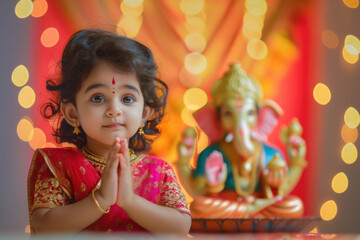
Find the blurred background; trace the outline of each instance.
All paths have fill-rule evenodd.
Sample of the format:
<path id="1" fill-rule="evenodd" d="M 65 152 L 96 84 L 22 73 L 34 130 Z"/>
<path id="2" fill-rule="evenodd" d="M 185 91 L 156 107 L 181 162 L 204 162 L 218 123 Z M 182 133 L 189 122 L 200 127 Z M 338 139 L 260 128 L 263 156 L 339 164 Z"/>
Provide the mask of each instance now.
<path id="1" fill-rule="evenodd" d="M 358 158 L 359 142 L 358 138 L 360 101 L 360 64 L 358 60 L 360 51 L 360 13 L 359 0 L 304 0 L 300 1 L 284 0 L 135 0 L 13 0 L 0 2 L 1 33 L 0 42 L 1 55 L 0 108 L 2 117 L 0 127 L 3 137 L 0 146 L 1 161 L 0 174 L 0 231 L 23 233 L 28 231 L 27 190 L 27 174 L 34 149 L 41 147 L 59 147 L 51 135 L 51 124 L 40 117 L 39 109 L 49 96 L 45 90 L 45 81 L 56 73 L 56 67 L 66 42 L 75 31 L 85 28 L 101 28 L 134 38 L 151 48 L 158 65 L 160 76 L 170 87 L 167 115 L 162 126 L 162 135 L 154 144 L 152 152 L 170 163 L 175 162 L 177 155 L 176 146 L 184 129 L 188 126 L 197 126 L 191 114 L 212 100 L 210 93 L 211 85 L 229 69 L 229 64 L 239 62 L 249 75 L 257 79 L 262 85 L 264 98 L 276 101 L 285 110 L 280 123 L 270 137 L 270 142 L 284 149 L 279 137 L 279 130 L 294 118 L 298 118 L 304 129 L 303 136 L 307 143 L 307 159 L 309 164 L 293 194 L 302 198 L 305 205 L 305 215 L 319 217 L 324 220 L 311 231 L 321 233 L 347 233 L 360 232 L 360 188 L 356 187 L 360 180 L 360 170 Z M 198 142 L 198 152 L 208 145 L 208 137 L 200 131 Z"/>

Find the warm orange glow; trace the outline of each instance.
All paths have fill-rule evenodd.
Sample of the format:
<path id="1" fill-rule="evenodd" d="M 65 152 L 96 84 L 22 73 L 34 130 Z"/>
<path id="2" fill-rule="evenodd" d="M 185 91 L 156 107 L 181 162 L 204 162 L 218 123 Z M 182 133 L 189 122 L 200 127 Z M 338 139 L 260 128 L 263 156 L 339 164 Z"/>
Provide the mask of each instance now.
<path id="1" fill-rule="evenodd" d="M 257 39 L 253 39 L 249 41 L 247 45 L 247 52 L 249 56 L 256 60 L 261 60 L 265 58 L 267 56 L 268 52 L 267 45 L 261 40 Z"/>
<path id="2" fill-rule="evenodd" d="M 34 17 L 40 17 L 44 15 L 47 11 L 48 9 L 48 5 L 46 0 L 34 0 L 33 3 L 33 10 L 31 14 Z"/>
<path id="3" fill-rule="evenodd" d="M 24 65 L 19 65 L 13 70 L 11 78 L 12 78 L 12 81 L 15 86 L 20 87 L 24 86 L 28 81 L 29 79 L 29 73 L 27 69 Z"/>
<path id="4" fill-rule="evenodd" d="M 46 138 L 45 134 L 42 130 L 38 128 L 34 128 L 34 135 L 32 139 L 30 140 L 29 144 L 32 149 L 36 150 L 38 148 L 42 148 L 46 146 Z"/>
<path id="5" fill-rule="evenodd" d="M 339 42 L 338 37 L 335 32 L 334 32 L 330 30 L 324 30 L 322 33 L 322 41 L 325 46 L 333 49 L 337 47 Z"/>
<path id="6" fill-rule="evenodd" d="M 351 128 L 344 124 L 341 131 L 341 135 L 344 142 L 346 143 L 350 142 L 353 143 L 357 140 L 358 136 L 358 132 L 357 128 Z"/>
<path id="7" fill-rule="evenodd" d="M 267 4 L 265 0 L 246 0 L 245 4 L 247 11 L 248 11 L 252 14 L 257 16 L 261 16 L 266 14 L 267 10 Z"/>
<path id="8" fill-rule="evenodd" d="M 193 74 L 189 72 L 184 68 L 182 68 L 180 72 L 180 73 L 179 77 L 181 82 L 184 86 L 189 88 L 198 86 L 199 85 L 201 81 L 201 77 L 198 75 Z"/>
<path id="9" fill-rule="evenodd" d="M 206 27 L 205 24 L 204 20 L 200 17 L 195 16 L 191 17 L 187 17 L 186 20 L 186 24 L 185 26 L 188 33 L 196 32 L 200 32 L 200 33 L 204 32 Z"/>
<path id="10" fill-rule="evenodd" d="M 29 117 L 23 117 L 19 122 L 17 126 L 17 134 L 20 139 L 25 142 L 29 142 L 33 137 L 34 133 L 34 129 L 32 121 Z"/>
<path id="11" fill-rule="evenodd" d="M 328 200 L 321 206 L 320 213 L 321 218 L 325 221 L 329 221 L 333 219 L 334 219 L 337 214 L 337 206 L 336 202 L 332 200 Z"/>
<path id="12" fill-rule="evenodd" d="M 243 27 L 242 28 L 242 32 L 245 37 L 250 40 L 251 39 L 260 39 L 262 34 L 262 26 L 258 22 L 252 21 L 244 21 Z"/>
<path id="13" fill-rule="evenodd" d="M 198 154 L 206 148 L 209 144 L 209 139 L 207 135 L 206 136 L 205 132 L 201 131 L 200 130 L 199 137 L 197 140 L 197 152 Z"/>
<path id="14" fill-rule="evenodd" d="M 127 2 L 123 1 L 120 6 L 122 13 L 127 17 L 135 18 L 139 16 L 143 13 L 144 8 L 143 4 L 140 4 L 140 5 L 136 7 L 132 7 L 125 3 Z"/>
<path id="15" fill-rule="evenodd" d="M 15 13 L 17 17 L 22 19 L 27 17 L 32 13 L 33 9 L 33 4 L 31 0 L 21 0 L 16 4 L 15 9 Z"/>
<path id="16" fill-rule="evenodd" d="M 328 104 L 331 99 L 331 93 L 329 89 L 326 85 L 322 83 L 318 83 L 314 88 L 313 92 L 313 96 L 316 102 L 322 105 L 324 105 Z"/>
<path id="17" fill-rule="evenodd" d="M 343 0 L 344 3 L 347 7 L 352 8 L 357 8 L 359 5 L 359 0 Z"/>
<path id="18" fill-rule="evenodd" d="M 40 39 L 43 46 L 49 48 L 54 46 L 58 43 L 59 39 L 59 33 L 57 29 L 52 27 L 50 27 L 43 31 L 43 32 Z"/>
<path id="19" fill-rule="evenodd" d="M 27 86 L 24 86 L 20 91 L 18 95 L 18 101 L 21 107 L 22 106 L 24 108 L 28 108 L 32 107 L 35 102 L 36 96 L 34 91 L 31 87 Z"/>
<path id="20" fill-rule="evenodd" d="M 336 174 L 333 179 L 332 182 L 332 188 L 334 192 L 338 193 L 342 193 L 346 191 L 348 187 L 348 179 L 345 173 L 343 172 L 339 172 L 341 173 Z"/>
<path id="21" fill-rule="evenodd" d="M 123 0 L 124 3 L 129 6 L 134 8 L 138 7 L 143 4 L 143 1 L 145 0 Z"/>
<path id="22" fill-rule="evenodd" d="M 352 164 L 356 161 L 358 156 L 358 152 L 356 146 L 352 143 L 348 143 L 346 144 L 345 144 L 342 150 L 341 155 L 342 158 L 344 162 L 348 164 Z"/>
<path id="23" fill-rule="evenodd" d="M 359 126 L 360 122 L 360 116 L 358 111 L 353 107 L 349 107 L 345 112 L 344 117 L 344 121 L 347 126 L 351 128 L 357 128 Z"/>
<path id="24" fill-rule="evenodd" d="M 121 18 L 117 26 L 120 34 L 122 30 L 125 31 L 126 36 L 132 38 L 136 37 L 139 32 L 140 29 L 142 24 L 142 19 L 143 21 L 142 15 L 139 16 L 135 18 L 125 16 Z"/>

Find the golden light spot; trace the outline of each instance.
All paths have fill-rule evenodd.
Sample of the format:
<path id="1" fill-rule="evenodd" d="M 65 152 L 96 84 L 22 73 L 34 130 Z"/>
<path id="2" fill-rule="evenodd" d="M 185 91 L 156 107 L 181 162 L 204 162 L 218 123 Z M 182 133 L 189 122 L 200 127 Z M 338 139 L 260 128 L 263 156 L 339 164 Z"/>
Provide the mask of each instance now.
<path id="1" fill-rule="evenodd" d="M 344 44 L 346 49 L 350 54 L 355 55 L 360 53 L 360 41 L 356 36 L 352 35 L 347 35 L 345 38 Z"/>
<path id="2" fill-rule="evenodd" d="M 359 56 L 358 54 L 351 54 L 347 49 L 345 45 L 343 48 L 342 54 L 345 61 L 351 64 L 355 64 L 358 60 Z"/>
<path id="3" fill-rule="evenodd" d="M 195 16 L 197 17 L 191 16 L 193 17 L 187 17 L 186 20 L 186 25 L 185 25 L 187 32 L 191 33 L 192 32 L 204 32 L 206 26 L 204 21 L 201 17 Z"/>
<path id="4" fill-rule="evenodd" d="M 36 0 L 34 1 L 33 2 L 33 10 L 31 15 L 34 17 L 40 17 L 44 15 L 47 12 L 48 8 L 48 4 L 46 0 Z"/>
<path id="5" fill-rule="evenodd" d="M 351 142 L 353 143 L 357 140 L 358 136 L 358 132 L 357 128 L 349 128 L 345 123 L 342 128 L 341 133 L 342 138 L 345 143 Z"/>
<path id="6" fill-rule="evenodd" d="M 192 114 L 193 112 L 186 108 L 183 108 L 181 112 L 181 118 L 185 125 L 193 127 L 197 125 L 197 124 Z"/>
<path id="7" fill-rule="evenodd" d="M 185 57 L 184 61 L 184 65 L 185 69 L 191 73 L 195 74 L 199 74 L 203 72 L 206 68 L 207 64 L 207 60 L 206 60 L 205 56 L 200 53 L 196 52 L 192 52 L 194 53 L 187 54 Z"/>
<path id="8" fill-rule="evenodd" d="M 186 36 L 185 41 L 186 45 L 189 49 L 190 50 L 196 52 L 201 52 L 205 49 L 206 45 L 206 40 L 202 34 L 195 32 Z"/>
<path id="9" fill-rule="evenodd" d="M 246 0 L 245 4 L 247 11 L 248 11 L 252 14 L 257 16 L 261 16 L 266 14 L 267 10 L 267 4 L 265 0 Z"/>
<path id="10" fill-rule="evenodd" d="M 341 173 L 336 174 L 333 179 L 332 182 L 332 187 L 333 191 L 340 194 L 346 191 L 348 187 L 348 179 L 345 173 L 343 172 L 339 172 Z"/>
<path id="11" fill-rule="evenodd" d="M 41 35 L 40 40 L 44 47 L 45 47 L 49 48 L 54 46 L 58 43 L 59 39 L 59 33 L 57 29 L 52 27 L 45 29 Z"/>
<path id="12" fill-rule="evenodd" d="M 44 148 L 46 145 L 46 136 L 44 132 L 40 129 L 38 128 L 34 128 L 34 133 L 33 137 L 30 141 L 29 144 L 31 148 L 35 150 L 39 148 Z"/>
<path id="13" fill-rule="evenodd" d="M 29 142 L 32 138 L 34 134 L 34 129 L 33 124 L 30 118 L 28 117 L 23 117 L 19 122 L 17 126 L 17 134 L 20 139 L 25 142 Z"/>
<path id="14" fill-rule="evenodd" d="M 193 74 L 189 72 L 184 68 L 182 68 L 179 75 L 180 80 L 183 85 L 189 88 L 194 87 L 199 85 L 202 79 L 201 76 Z"/>
<path id="15" fill-rule="evenodd" d="M 124 3 L 129 6 L 134 8 L 138 7 L 143 4 L 143 0 L 123 0 Z"/>
<path id="16" fill-rule="evenodd" d="M 346 144 L 345 144 L 342 150 L 341 155 L 342 158 L 345 163 L 350 164 L 354 163 L 357 159 L 358 155 L 358 152 L 356 146 L 352 143 L 348 143 Z"/>
<path id="17" fill-rule="evenodd" d="M 309 233 L 314 233 L 314 234 L 318 233 L 318 231 L 317 227 L 313 228 Z"/>
<path id="18" fill-rule="evenodd" d="M 143 21 L 142 15 L 138 15 L 140 16 L 134 18 L 125 16 L 121 18 L 117 26 L 119 29 L 120 30 L 124 30 L 126 34 L 127 37 L 134 38 L 139 32 L 142 25 L 142 21 Z"/>
<path id="19" fill-rule="evenodd" d="M 181 0 L 180 4 L 180 8 L 185 15 L 187 15 L 191 16 L 195 15 L 199 13 L 203 10 L 204 5 L 204 1 L 202 0 Z"/>
<path id="20" fill-rule="evenodd" d="M 252 21 L 245 21 L 242 28 L 242 32 L 244 36 L 248 39 L 260 39 L 262 34 L 262 27 L 258 22 Z"/>
<path id="21" fill-rule="evenodd" d="M 328 104 L 331 99 L 331 94 L 330 90 L 326 85 L 322 83 L 318 83 L 314 88 L 313 92 L 313 96 L 316 102 L 322 105 L 324 105 Z"/>
<path id="22" fill-rule="evenodd" d="M 32 13 L 33 9 L 33 4 L 31 0 L 21 0 L 16 4 L 15 9 L 15 13 L 17 17 L 22 19 L 27 17 Z"/>
<path id="23" fill-rule="evenodd" d="M 333 219 L 337 214 L 337 204 L 332 200 L 328 200 L 321 206 L 320 213 L 321 218 L 325 221 L 329 221 Z"/>
<path id="24" fill-rule="evenodd" d="M 352 8 L 357 8 L 359 5 L 359 0 L 343 0 L 344 3 L 347 7 Z"/>
<path id="25" fill-rule="evenodd" d="M 349 107 L 345 112 L 344 117 L 344 121 L 347 126 L 351 128 L 357 128 L 360 122 L 360 116 L 358 111 L 353 107 Z"/>
<path id="26" fill-rule="evenodd" d="M 330 30 L 324 30 L 322 33 L 322 41 L 325 46 L 333 49 L 337 47 L 339 42 L 338 37 L 335 32 L 334 32 Z"/>
<path id="27" fill-rule="evenodd" d="M 18 95 L 18 101 L 21 107 L 22 106 L 24 108 L 28 108 L 32 107 L 34 103 L 36 98 L 34 90 L 29 86 L 24 86 L 20 91 Z"/>
<path id="28" fill-rule="evenodd" d="M 264 59 L 267 55 L 268 51 L 267 46 L 262 40 L 258 39 L 252 39 L 248 42 L 247 47 L 247 52 L 249 56 L 256 60 L 260 60 Z"/>
<path id="29" fill-rule="evenodd" d="M 244 23 L 247 22 L 254 22 L 258 24 L 261 28 L 263 28 L 264 20 L 264 16 L 258 16 L 254 15 L 249 12 L 246 12 L 244 15 L 243 19 Z"/>
<path id="30" fill-rule="evenodd" d="M 13 70 L 12 75 L 12 81 L 15 86 L 20 87 L 24 86 L 28 81 L 29 79 L 29 73 L 27 68 L 23 65 L 19 65 Z"/>
<path id="31" fill-rule="evenodd" d="M 199 109 L 204 106 L 207 102 L 207 96 L 204 90 L 203 90 L 199 88 L 190 88 L 184 93 L 183 100 L 186 107 L 190 110 L 195 111 Z"/>
<path id="32" fill-rule="evenodd" d="M 143 3 L 136 7 L 132 7 L 125 3 L 127 2 L 123 1 L 120 7 L 123 14 L 127 17 L 135 18 L 139 16 L 143 13 L 144 7 Z"/>

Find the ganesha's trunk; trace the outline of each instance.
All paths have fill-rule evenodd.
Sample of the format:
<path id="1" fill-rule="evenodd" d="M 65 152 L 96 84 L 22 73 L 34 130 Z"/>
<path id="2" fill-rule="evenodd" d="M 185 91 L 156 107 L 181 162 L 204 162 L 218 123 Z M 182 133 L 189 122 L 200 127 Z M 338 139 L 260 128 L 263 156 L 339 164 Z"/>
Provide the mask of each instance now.
<path id="1" fill-rule="evenodd" d="M 246 122 L 242 121 L 241 123 L 236 126 L 234 133 L 234 144 L 236 149 L 238 153 L 246 159 L 250 157 L 254 154 L 255 147 L 253 142 L 251 138 L 251 134 L 250 129 Z"/>

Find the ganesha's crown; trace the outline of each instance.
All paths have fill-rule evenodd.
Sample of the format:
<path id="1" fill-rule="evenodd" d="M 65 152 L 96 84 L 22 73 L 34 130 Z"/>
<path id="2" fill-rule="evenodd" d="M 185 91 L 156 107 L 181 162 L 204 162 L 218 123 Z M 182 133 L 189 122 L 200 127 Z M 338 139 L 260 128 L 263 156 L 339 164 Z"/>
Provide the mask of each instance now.
<path id="1" fill-rule="evenodd" d="M 224 99 L 235 98 L 242 97 L 240 98 L 245 98 L 249 97 L 254 99 L 257 103 L 261 100 L 262 94 L 261 87 L 259 83 L 254 79 L 248 76 L 242 68 L 241 68 L 239 63 L 234 63 L 230 65 L 230 70 L 225 73 L 222 78 L 218 79 L 214 84 L 212 88 L 212 95 L 214 102 L 215 106 L 219 106 L 223 104 Z"/>

